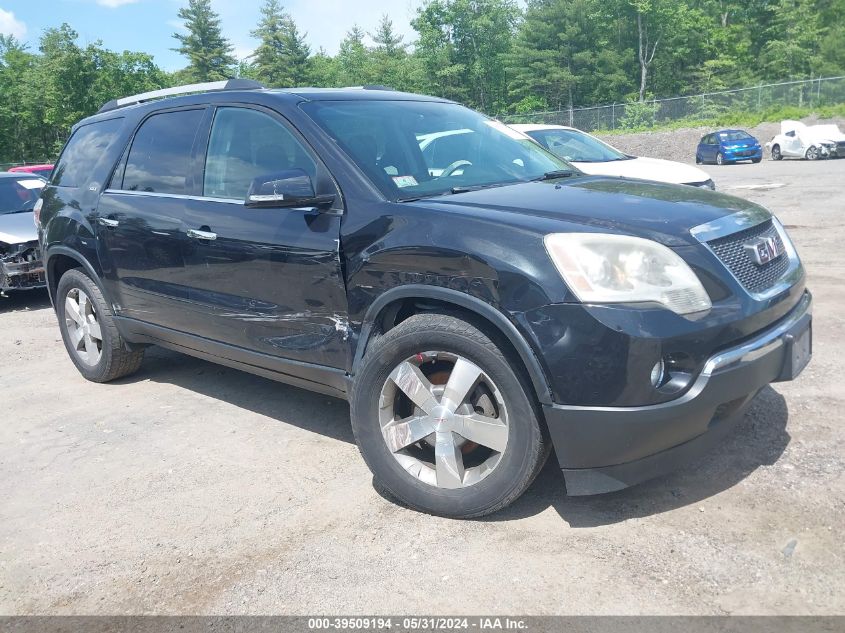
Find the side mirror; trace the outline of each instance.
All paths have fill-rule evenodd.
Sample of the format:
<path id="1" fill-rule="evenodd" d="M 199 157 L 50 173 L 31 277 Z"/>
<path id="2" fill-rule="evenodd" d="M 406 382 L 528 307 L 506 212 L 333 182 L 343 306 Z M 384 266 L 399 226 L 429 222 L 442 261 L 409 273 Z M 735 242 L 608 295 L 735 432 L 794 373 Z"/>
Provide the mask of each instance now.
<path id="1" fill-rule="evenodd" d="M 306 172 L 300 169 L 292 169 L 284 171 L 257 177 L 251 182 L 245 201 L 245 206 L 253 208 L 281 208 L 315 206 L 324 206 L 333 202 L 334 196 L 316 196 L 311 178 Z"/>

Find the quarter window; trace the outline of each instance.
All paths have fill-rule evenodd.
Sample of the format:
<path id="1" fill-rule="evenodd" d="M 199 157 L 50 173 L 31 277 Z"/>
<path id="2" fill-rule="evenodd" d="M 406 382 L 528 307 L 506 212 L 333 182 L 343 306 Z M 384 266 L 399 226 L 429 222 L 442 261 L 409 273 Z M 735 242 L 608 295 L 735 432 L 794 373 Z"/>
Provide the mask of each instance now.
<path id="1" fill-rule="evenodd" d="M 285 126 L 270 116 L 254 109 L 226 107 L 217 110 L 210 137 L 205 168 L 203 194 L 210 197 L 241 199 L 245 198 L 251 183 L 256 178 L 292 169 L 300 169 L 306 172 L 312 179 L 316 179 L 316 164 L 302 145 Z"/>
<path id="2" fill-rule="evenodd" d="M 192 150 L 196 134 L 203 116 L 204 110 L 186 110 L 157 114 L 148 118 L 138 130 L 129 153 L 123 179 L 123 190 L 177 194 L 190 194 L 195 193 L 191 184 Z"/>
<path id="3" fill-rule="evenodd" d="M 64 187 L 76 187 L 82 185 L 90 175 L 95 164 L 111 146 L 118 136 L 123 122 L 123 118 L 118 118 L 91 123 L 78 128 L 71 137 L 61 155 L 52 175 L 51 184 Z"/>

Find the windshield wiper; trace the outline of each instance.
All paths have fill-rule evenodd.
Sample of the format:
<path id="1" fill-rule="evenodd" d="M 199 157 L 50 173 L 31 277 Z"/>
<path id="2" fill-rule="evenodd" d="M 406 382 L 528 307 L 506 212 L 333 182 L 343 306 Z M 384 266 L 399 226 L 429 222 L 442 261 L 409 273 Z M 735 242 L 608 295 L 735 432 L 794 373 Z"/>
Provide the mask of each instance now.
<path id="1" fill-rule="evenodd" d="M 455 186 L 450 189 L 450 194 L 458 194 L 482 190 L 483 189 L 495 187 L 500 186 L 504 186 L 504 183 L 490 183 L 492 184 L 469 186 Z M 510 182 L 505 184 L 511 184 Z"/>
<path id="2" fill-rule="evenodd" d="M 575 173 L 571 170 L 555 170 L 544 173 L 542 176 L 531 180 L 534 182 L 543 181 L 561 178 L 570 177 Z"/>
<path id="3" fill-rule="evenodd" d="M 406 197 L 397 199 L 397 202 L 410 202 L 419 200 L 425 198 L 431 198 L 449 195 L 459 194 L 477 191 L 489 188 L 500 187 L 515 184 L 515 182 L 506 182 L 502 183 L 490 183 L 482 185 L 466 186 L 454 186 L 449 190 Z"/>

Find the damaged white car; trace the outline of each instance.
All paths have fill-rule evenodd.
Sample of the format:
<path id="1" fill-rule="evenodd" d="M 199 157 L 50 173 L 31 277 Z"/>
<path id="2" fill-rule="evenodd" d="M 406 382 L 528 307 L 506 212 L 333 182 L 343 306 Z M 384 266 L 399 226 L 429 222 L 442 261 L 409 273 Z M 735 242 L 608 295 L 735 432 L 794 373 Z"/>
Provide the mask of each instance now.
<path id="1" fill-rule="evenodd" d="M 781 133 L 775 136 L 766 146 L 771 153 L 772 160 L 781 160 L 786 157 L 803 158 L 810 160 L 815 160 L 832 157 L 845 157 L 845 136 L 835 124 L 814 125 L 810 126 L 798 121 L 785 120 L 781 122 Z"/>
<path id="2" fill-rule="evenodd" d="M 28 174 L 14 173 L 0 173 L 0 294 L 10 290 L 21 290 L 45 287 L 45 276 L 37 239 L 37 233 L 33 218 L 33 208 L 45 183 L 43 179 Z"/>

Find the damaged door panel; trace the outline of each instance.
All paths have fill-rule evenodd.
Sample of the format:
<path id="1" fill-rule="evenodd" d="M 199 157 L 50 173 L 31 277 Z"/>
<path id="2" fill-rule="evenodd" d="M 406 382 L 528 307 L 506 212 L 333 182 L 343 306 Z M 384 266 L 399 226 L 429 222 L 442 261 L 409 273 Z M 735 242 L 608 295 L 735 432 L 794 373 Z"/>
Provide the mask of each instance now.
<path id="1" fill-rule="evenodd" d="M 339 192 L 325 170 L 279 115 L 259 108 L 227 106 L 216 108 L 209 128 L 205 164 L 197 171 L 203 194 L 187 202 L 185 221 L 190 239 L 185 258 L 188 299 L 192 333 L 265 354 L 335 368 L 346 368 L 348 356 L 348 329 L 346 293 L 339 252 L 341 209 Z M 296 173 L 302 201 L 324 199 L 330 203 L 319 209 L 317 203 L 292 206 L 275 188 L 286 186 L 280 177 Z M 249 196 L 255 180 L 269 187 L 262 195 Z"/>
<path id="2" fill-rule="evenodd" d="M 216 239 L 194 239 L 186 253 L 186 275 L 189 280 L 189 303 L 194 333 L 234 345 L 289 359 L 306 361 L 339 368 L 346 367 L 348 327 L 345 286 L 341 272 L 338 245 L 340 217 L 315 210 L 293 209 L 248 209 L 237 203 L 192 201 L 187 217 L 188 225 L 203 221 Z"/>

